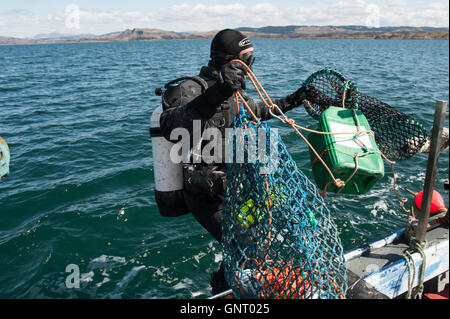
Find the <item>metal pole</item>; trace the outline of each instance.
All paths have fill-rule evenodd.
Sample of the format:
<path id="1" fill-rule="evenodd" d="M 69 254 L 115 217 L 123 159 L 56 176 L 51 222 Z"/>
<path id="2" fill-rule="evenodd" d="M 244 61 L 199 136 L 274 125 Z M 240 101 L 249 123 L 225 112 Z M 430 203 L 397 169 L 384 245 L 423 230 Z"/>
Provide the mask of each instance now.
<path id="1" fill-rule="evenodd" d="M 420 244 L 425 240 L 426 234 L 430 211 L 431 203 L 434 187 L 440 148 L 442 139 L 442 131 L 445 120 L 447 107 L 447 101 L 437 101 L 432 132 L 430 150 L 428 158 L 426 175 L 425 179 L 423 197 L 421 207 L 421 215 L 420 213 L 416 234 L 416 239 Z"/>

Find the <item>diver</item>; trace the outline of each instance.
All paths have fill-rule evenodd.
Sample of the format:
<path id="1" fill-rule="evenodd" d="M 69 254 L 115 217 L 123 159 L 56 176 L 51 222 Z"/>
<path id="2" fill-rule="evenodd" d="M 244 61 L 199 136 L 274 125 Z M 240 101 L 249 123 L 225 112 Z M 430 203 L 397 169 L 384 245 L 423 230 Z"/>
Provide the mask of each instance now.
<path id="1" fill-rule="evenodd" d="M 172 130 L 181 127 L 187 129 L 192 134 L 194 120 L 200 120 L 202 132 L 206 129 L 212 127 L 219 129 L 225 138 L 225 128 L 230 127 L 237 112 L 233 92 L 238 90 L 244 98 L 256 116 L 262 120 L 267 120 L 271 118 L 268 108 L 262 103 L 257 103 L 248 97 L 245 91 L 246 87 L 245 78 L 247 72 L 244 66 L 232 59 L 239 59 L 251 68 L 255 60 L 254 47 L 247 37 L 237 30 L 226 29 L 217 33 L 211 42 L 210 59 L 207 66 L 202 67 L 198 76 L 186 79 L 181 84 L 173 86 L 163 94 L 163 111 L 160 117 L 160 128 L 162 136 L 169 141 Z M 225 183 L 226 176 L 224 163 L 207 164 L 202 162 L 195 164 L 183 164 L 183 196 L 187 209 L 202 226 L 221 244 L 222 204 L 224 199 Z M 284 112 L 290 110 L 302 104 L 302 94 L 304 89 L 301 88 L 284 98 L 272 101 Z M 228 286 L 224 278 L 224 271 L 222 263 L 219 270 L 213 274 L 211 282 L 213 294 L 226 290 Z M 202 140 L 202 146 L 212 141 Z"/>

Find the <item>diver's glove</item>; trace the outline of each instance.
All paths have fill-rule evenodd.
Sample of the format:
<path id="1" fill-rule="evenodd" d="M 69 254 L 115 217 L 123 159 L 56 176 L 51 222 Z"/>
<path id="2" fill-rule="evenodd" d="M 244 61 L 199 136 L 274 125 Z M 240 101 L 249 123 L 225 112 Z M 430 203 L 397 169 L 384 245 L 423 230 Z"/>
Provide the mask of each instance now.
<path id="1" fill-rule="evenodd" d="M 298 90 L 284 98 L 272 101 L 277 105 L 281 112 L 286 112 L 290 110 L 303 104 L 304 99 L 307 97 L 309 88 L 301 87 Z M 258 107 L 262 112 L 262 118 L 267 119 L 272 117 L 272 112 L 277 115 L 281 115 L 278 109 L 274 110 L 269 114 L 266 110 L 265 104 L 262 102 L 258 103 Z"/>
<path id="2" fill-rule="evenodd" d="M 239 90 L 246 90 L 245 77 L 247 71 L 241 63 L 237 62 L 230 62 L 224 65 L 223 65 L 219 74 L 218 80 L 217 80 L 220 84 L 225 99 L 226 98 L 230 97 L 233 92 Z"/>
<path id="3" fill-rule="evenodd" d="M 223 65 L 219 73 L 217 81 L 200 96 L 193 100 L 191 103 L 197 110 L 202 118 L 208 119 L 215 114 L 220 105 L 232 95 L 234 91 L 246 89 L 245 80 L 245 76 L 247 72 L 244 66 L 238 62 L 230 62 L 224 65 Z"/>
<path id="4" fill-rule="evenodd" d="M 223 170 L 219 170 L 215 167 L 208 167 L 204 166 L 204 167 L 194 170 L 186 166 L 183 174 L 184 180 L 184 185 L 185 189 L 194 194 L 206 194 L 210 196 L 223 196 L 226 185 L 226 174 Z"/>
<path id="5" fill-rule="evenodd" d="M 286 101 L 289 106 L 290 109 L 301 105 L 302 104 L 303 104 L 304 97 L 307 89 L 303 86 L 298 89 L 298 90 L 291 94 L 286 97 Z"/>

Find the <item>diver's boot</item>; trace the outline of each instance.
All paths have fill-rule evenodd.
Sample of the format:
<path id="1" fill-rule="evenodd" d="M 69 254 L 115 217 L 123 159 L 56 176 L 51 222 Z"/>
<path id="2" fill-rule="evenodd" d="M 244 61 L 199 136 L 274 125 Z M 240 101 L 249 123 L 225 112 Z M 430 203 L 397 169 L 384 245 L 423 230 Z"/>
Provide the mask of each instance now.
<path id="1" fill-rule="evenodd" d="M 225 279 L 224 273 L 224 269 L 223 264 L 221 264 L 219 270 L 213 273 L 211 279 L 210 284 L 212 288 L 212 295 L 216 295 L 217 294 L 225 291 L 231 288 L 229 286 Z"/>

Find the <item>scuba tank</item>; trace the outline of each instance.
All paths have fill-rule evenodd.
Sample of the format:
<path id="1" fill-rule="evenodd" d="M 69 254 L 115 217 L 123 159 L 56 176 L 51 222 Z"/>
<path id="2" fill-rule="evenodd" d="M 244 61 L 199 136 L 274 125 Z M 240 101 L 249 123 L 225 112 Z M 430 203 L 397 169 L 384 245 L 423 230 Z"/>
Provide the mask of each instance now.
<path id="1" fill-rule="evenodd" d="M 185 77 L 174 80 L 164 85 L 165 91 L 160 88 L 155 89 L 155 94 L 162 96 L 162 106 L 157 107 L 152 113 L 150 127 L 150 133 L 152 144 L 153 161 L 155 189 L 155 199 L 161 216 L 168 217 L 175 217 L 185 215 L 189 212 L 183 197 L 183 163 L 173 163 L 170 158 L 170 151 L 174 144 L 163 137 L 160 125 L 160 117 L 164 110 L 186 104 L 197 96 L 205 91 L 208 87 L 207 83 L 201 78 L 197 76 L 195 77 Z M 196 95 L 183 94 L 185 87 L 190 83 L 191 84 L 195 83 L 195 87 L 187 88 L 196 91 L 199 83 L 201 88 Z"/>
<path id="2" fill-rule="evenodd" d="M 160 117 L 163 111 L 162 105 L 153 112 L 151 119 L 150 134 L 152 142 L 152 147 L 155 183 L 155 198 L 161 215 L 167 217 L 174 217 L 183 215 L 188 213 L 183 197 L 183 168 L 181 163 L 177 164 L 170 161 L 170 150 L 174 144 L 167 140 L 162 135 L 160 125 Z"/>

